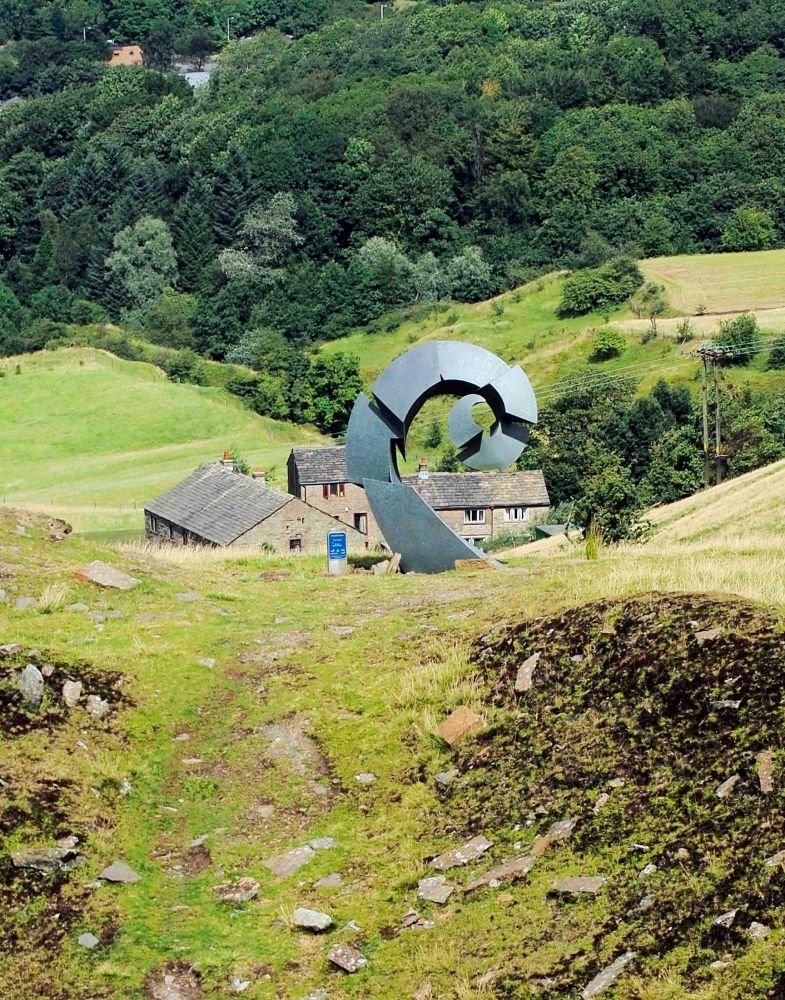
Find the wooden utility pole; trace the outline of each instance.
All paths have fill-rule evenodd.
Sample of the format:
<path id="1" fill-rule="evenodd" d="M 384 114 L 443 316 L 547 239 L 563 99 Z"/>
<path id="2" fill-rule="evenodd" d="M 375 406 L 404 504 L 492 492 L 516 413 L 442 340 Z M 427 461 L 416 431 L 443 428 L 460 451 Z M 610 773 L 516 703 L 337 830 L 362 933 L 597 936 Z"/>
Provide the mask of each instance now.
<path id="1" fill-rule="evenodd" d="M 703 420 L 703 441 L 704 463 L 704 487 L 708 488 L 710 484 L 710 470 L 711 466 L 709 452 L 709 432 L 708 411 L 707 358 L 701 354 L 701 360 L 702 364 L 701 375 L 702 412 Z"/>
<path id="2" fill-rule="evenodd" d="M 710 470 L 709 447 L 708 408 L 707 361 L 712 361 L 715 398 L 715 483 L 719 484 L 723 478 L 722 432 L 719 382 L 719 361 L 726 356 L 725 348 L 708 346 L 703 346 L 698 351 L 702 364 L 702 396 L 703 418 L 704 460 L 704 482 L 708 485 Z"/>

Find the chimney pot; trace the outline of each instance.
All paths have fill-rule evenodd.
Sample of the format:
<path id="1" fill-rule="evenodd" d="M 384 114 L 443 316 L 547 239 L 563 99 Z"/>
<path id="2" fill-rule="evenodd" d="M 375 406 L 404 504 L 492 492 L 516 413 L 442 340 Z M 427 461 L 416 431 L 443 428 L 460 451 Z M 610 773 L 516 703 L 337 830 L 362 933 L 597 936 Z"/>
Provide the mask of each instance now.
<path id="1" fill-rule="evenodd" d="M 266 482 L 266 475 L 264 470 L 259 466 L 257 466 L 252 474 L 252 478 L 261 482 L 264 483 Z"/>
<path id="2" fill-rule="evenodd" d="M 426 457 L 421 456 L 419 460 L 419 464 L 418 475 L 420 479 L 426 479 L 429 477 L 428 462 Z"/>

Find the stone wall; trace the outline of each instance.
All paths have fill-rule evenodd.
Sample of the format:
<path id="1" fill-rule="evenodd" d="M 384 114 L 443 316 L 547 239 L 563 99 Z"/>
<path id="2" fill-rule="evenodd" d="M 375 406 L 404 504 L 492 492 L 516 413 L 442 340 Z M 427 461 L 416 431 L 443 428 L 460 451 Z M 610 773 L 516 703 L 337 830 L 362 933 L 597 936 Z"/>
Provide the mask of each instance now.
<path id="1" fill-rule="evenodd" d="M 253 546 L 270 545 L 277 551 L 285 554 L 295 550 L 310 554 L 326 554 L 327 536 L 328 532 L 337 530 L 346 531 L 348 551 L 352 553 L 361 553 L 369 549 L 369 539 L 362 533 L 298 499 L 294 498 L 284 506 L 232 543 L 238 546 Z"/>
<path id="2" fill-rule="evenodd" d="M 320 484 L 300 487 L 301 499 L 310 505 L 340 520 L 354 529 L 359 522 L 356 518 L 365 515 L 367 541 L 371 547 L 382 544 L 384 540 L 374 518 L 364 489 L 352 483 L 344 484 L 336 484 L 336 488 L 342 488 L 344 495 L 333 495 L 329 483 L 326 488 L 328 496 L 324 497 L 325 487 Z"/>

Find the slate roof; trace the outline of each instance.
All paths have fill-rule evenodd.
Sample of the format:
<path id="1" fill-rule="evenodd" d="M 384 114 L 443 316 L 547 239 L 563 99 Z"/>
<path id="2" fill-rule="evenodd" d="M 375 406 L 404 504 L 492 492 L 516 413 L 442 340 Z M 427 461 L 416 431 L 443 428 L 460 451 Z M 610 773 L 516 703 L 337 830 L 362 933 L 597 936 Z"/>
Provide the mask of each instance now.
<path id="1" fill-rule="evenodd" d="M 414 488 L 433 509 L 454 509 L 549 506 L 550 502 L 543 474 L 540 470 L 509 472 L 471 472 L 461 473 L 431 472 L 425 480 L 416 475 L 402 476 L 403 483 Z"/>
<path id="2" fill-rule="evenodd" d="M 421 480 L 418 475 L 403 476 L 402 481 L 418 491 L 433 509 L 463 509 L 476 507 L 549 506 L 550 502 L 543 474 L 540 470 L 490 473 L 475 472 L 459 473 L 431 472 L 426 480 Z M 345 447 L 293 448 L 292 456 L 297 468 L 300 484 L 304 486 L 348 481 Z"/>
<path id="3" fill-rule="evenodd" d="M 144 511 L 165 519 L 208 541 L 218 545 L 228 545 L 282 507 L 292 499 L 290 495 L 275 489 L 262 482 L 217 464 L 210 464 L 202 467 L 173 488 L 148 503 Z"/>
<path id="4" fill-rule="evenodd" d="M 299 447 L 293 449 L 292 456 L 297 467 L 299 482 L 301 486 L 316 485 L 327 483 L 348 482 L 346 459 L 346 450 L 344 446 L 338 447 Z"/>

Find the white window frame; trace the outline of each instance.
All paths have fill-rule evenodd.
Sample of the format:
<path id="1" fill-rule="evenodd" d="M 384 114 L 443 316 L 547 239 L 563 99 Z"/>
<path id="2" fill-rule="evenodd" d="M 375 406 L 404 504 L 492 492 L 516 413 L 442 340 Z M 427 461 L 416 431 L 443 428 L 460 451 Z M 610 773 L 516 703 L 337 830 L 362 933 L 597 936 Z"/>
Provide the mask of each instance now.
<path id="1" fill-rule="evenodd" d="M 486 524 L 486 510 L 483 508 L 472 508 L 464 510 L 464 524 Z"/>
<path id="2" fill-rule="evenodd" d="M 529 521 L 529 509 L 521 506 L 516 506 L 514 507 L 506 507 L 505 509 L 504 518 L 505 522 L 514 523 L 519 523 Z"/>

